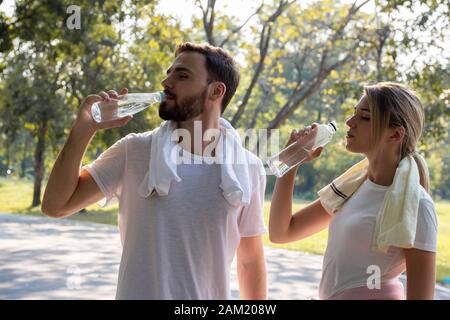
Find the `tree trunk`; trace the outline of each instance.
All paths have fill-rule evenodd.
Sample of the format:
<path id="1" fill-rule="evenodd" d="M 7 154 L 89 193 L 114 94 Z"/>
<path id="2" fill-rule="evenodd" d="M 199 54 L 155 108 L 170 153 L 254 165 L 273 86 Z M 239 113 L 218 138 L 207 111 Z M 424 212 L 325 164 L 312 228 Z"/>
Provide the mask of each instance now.
<path id="1" fill-rule="evenodd" d="M 34 178 L 34 187 L 33 194 L 32 207 L 39 206 L 41 203 L 40 194 L 41 196 L 41 186 L 44 174 L 44 159 L 45 145 L 46 141 L 45 141 L 47 130 L 47 126 L 48 122 L 46 118 L 40 124 L 38 129 L 37 136 L 38 141 L 37 142 L 34 157 L 34 169 L 35 173 Z"/>
<path id="2" fill-rule="evenodd" d="M 6 176 L 8 176 L 7 172 L 10 167 L 10 144 L 7 138 L 5 142 L 6 146 L 6 157 L 5 161 L 6 171 Z"/>
<path id="3" fill-rule="evenodd" d="M 21 167 L 20 178 L 24 178 L 25 176 L 26 166 L 26 162 L 28 147 L 29 139 L 28 141 L 28 137 L 26 134 L 25 138 L 21 162 L 20 167 Z"/>
<path id="4" fill-rule="evenodd" d="M 268 27 L 264 26 L 261 34 L 260 49 L 260 56 L 258 64 L 254 73 L 250 84 L 246 91 L 243 99 L 236 112 L 230 122 L 233 127 L 236 127 L 238 122 L 242 116 L 244 112 L 250 98 L 252 94 L 254 86 L 255 86 L 262 71 L 264 67 L 264 62 L 266 58 L 268 52 L 269 44 L 271 36 L 271 28 L 269 25 Z"/>

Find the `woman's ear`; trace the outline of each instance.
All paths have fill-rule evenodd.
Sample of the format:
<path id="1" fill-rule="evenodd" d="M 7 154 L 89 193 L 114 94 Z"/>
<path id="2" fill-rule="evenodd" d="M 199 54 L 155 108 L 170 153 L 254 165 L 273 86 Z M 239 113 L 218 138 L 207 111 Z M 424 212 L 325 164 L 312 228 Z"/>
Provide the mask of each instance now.
<path id="1" fill-rule="evenodd" d="M 405 135 L 405 129 L 403 126 L 399 126 L 401 127 L 392 128 L 389 136 L 389 140 L 392 141 L 399 142 L 403 141 L 403 139 Z"/>

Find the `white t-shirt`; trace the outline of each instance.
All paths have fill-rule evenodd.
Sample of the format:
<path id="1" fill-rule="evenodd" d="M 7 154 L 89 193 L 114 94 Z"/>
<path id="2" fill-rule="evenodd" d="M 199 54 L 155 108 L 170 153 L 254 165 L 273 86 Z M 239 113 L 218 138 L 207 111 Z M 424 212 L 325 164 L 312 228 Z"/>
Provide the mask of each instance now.
<path id="1" fill-rule="evenodd" d="M 168 196 L 152 195 L 145 199 L 138 195 L 138 188 L 148 169 L 152 132 L 137 134 L 130 134 L 118 141 L 91 164 L 85 167 L 106 197 L 98 204 L 102 206 L 112 203 L 114 199 L 119 201 L 119 212 L 118 221 L 123 249 L 120 267 L 116 299 L 231 299 L 229 283 L 230 267 L 241 238 L 259 235 L 265 232 L 263 217 L 264 192 L 266 179 L 262 162 L 253 155 L 249 155 L 258 161 L 249 165 L 251 200 L 248 206 L 233 207 L 225 199 L 220 188 L 221 177 L 219 164 L 182 164 L 177 167 L 177 173 L 182 180 L 179 182 L 173 181 Z M 202 158 L 187 152 L 190 157 Z"/>
<path id="2" fill-rule="evenodd" d="M 366 287 L 368 278 L 375 273 L 372 266 L 378 266 L 381 273 L 381 283 L 399 281 L 398 276 L 406 270 L 406 265 L 403 248 L 392 247 L 385 253 L 372 250 L 372 243 L 377 216 L 381 207 L 388 187 L 378 185 L 367 179 L 360 187 L 333 217 L 329 225 L 327 249 L 324 256 L 322 277 L 319 290 L 320 299 L 327 299 L 345 290 L 360 287 Z M 426 191 L 420 185 L 420 198 L 415 242 L 413 247 L 427 251 L 436 252 L 437 242 L 437 219 L 433 201 Z"/>

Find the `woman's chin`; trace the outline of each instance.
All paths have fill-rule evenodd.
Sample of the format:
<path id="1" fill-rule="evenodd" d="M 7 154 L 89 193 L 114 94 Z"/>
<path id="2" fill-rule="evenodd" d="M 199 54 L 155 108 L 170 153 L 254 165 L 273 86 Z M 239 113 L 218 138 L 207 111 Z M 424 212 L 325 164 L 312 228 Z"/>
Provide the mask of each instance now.
<path id="1" fill-rule="evenodd" d="M 345 148 L 349 151 L 351 151 L 351 147 L 349 143 L 348 142 L 345 144 Z"/>
<path id="2" fill-rule="evenodd" d="M 346 150 L 353 153 L 359 153 L 359 149 L 358 151 L 353 145 L 352 147 L 352 144 L 347 142 L 345 146 Z"/>
<path id="3" fill-rule="evenodd" d="M 361 154 L 366 155 L 368 151 L 367 149 L 363 148 L 358 148 L 354 146 L 350 145 L 352 144 L 347 143 L 345 146 L 347 151 L 351 152 L 352 153 Z"/>

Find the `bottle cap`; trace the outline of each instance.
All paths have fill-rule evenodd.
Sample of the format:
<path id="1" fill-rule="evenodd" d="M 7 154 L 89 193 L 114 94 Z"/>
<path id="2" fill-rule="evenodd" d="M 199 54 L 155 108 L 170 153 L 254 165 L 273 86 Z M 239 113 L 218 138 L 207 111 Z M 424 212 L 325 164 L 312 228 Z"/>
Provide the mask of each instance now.
<path id="1" fill-rule="evenodd" d="M 338 128 L 337 129 L 337 125 L 335 121 L 334 120 L 329 123 L 329 124 L 334 130 L 336 132 Z"/>
<path id="2" fill-rule="evenodd" d="M 166 101 L 165 100 L 165 95 L 163 91 L 158 92 L 160 93 L 160 102 Z"/>

